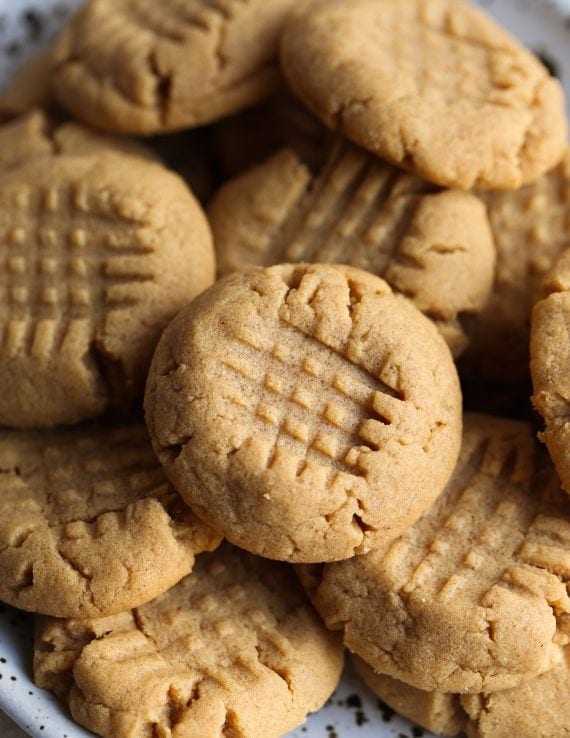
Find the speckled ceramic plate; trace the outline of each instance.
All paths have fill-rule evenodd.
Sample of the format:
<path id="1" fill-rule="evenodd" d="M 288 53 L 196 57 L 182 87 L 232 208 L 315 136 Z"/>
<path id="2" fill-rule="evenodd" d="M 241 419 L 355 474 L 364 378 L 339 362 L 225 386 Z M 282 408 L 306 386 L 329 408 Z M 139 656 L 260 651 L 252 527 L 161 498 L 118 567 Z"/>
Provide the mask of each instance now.
<path id="1" fill-rule="evenodd" d="M 92 735 L 74 724 L 50 694 L 36 688 L 32 682 L 32 617 L 0 605 L 0 707 L 34 738 L 87 738 Z M 292 732 L 288 738 L 427 738 L 432 735 L 395 716 L 391 710 L 378 702 L 357 679 L 348 667 L 338 690 L 323 710 L 310 717 L 306 725 Z M 570 0 L 480 0 L 479 4 L 486 8 L 536 52 L 562 81 L 567 91 L 570 111 Z M 81 0 L 0 0 L 0 84 L 5 83 L 16 68 L 38 48 L 46 44 L 71 11 L 81 4 Z"/>

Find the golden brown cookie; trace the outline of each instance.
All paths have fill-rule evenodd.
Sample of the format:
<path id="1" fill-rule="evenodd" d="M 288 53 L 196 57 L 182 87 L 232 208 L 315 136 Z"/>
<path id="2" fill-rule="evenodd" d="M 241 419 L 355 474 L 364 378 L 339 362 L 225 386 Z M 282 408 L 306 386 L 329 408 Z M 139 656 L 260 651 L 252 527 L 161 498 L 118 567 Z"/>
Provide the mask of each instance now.
<path id="1" fill-rule="evenodd" d="M 567 738 L 570 734 L 570 648 L 561 649 L 560 662 L 547 672 L 513 688 L 497 692 L 465 695 L 422 691 L 390 677 L 378 674 L 362 660 L 355 656 L 354 661 L 358 672 L 372 692 L 397 712 L 434 733 L 452 737 L 464 731 L 469 738 Z"/>
<path id="2" fill-rule="evenodd" d="M 91 0 L 72 20 L 57 42 L 53 54 L 53 89 L 60 103 L 76 117 L 98 127 L 112 131 L 143 134 L 156 133 L 192 127 L 221 118 L 265 99 L 281 84 L 278 63 L 278 40 L 285 17 L 299 0 L 167 0 L 158 4 L 153 0 Z"/>
<path id="3" fill-rule="evenodd" d="M 61 617 L 100 617 L 145 603 L 168 589 L 191 571 L 196 553 L 215 548 L 221 539 L 192 514 L 169 484 L 152 450 L 144 425 L 134 423 L 119 425 L 108 423 L 47 433 L 35 431 L 2 431 L 0 435 L 0 599 L 19 608 Z"/>
<path id="4" fill-rule="evenodd" d="M 72 155 L 104 154 L 109 152 L 129 154 L 151 161 L 160 161 L 156 154 L 140 142 L 123 137 L 108 135 L 96 132 L 80 124 L 73 122 L 58 123 L 42 110 L 34 109 L 0 126 L 0 173 L 13 169 L 40 157 Z"/>
<path id="5" fill-rule="evenodd" d="M 570 246 L 570 153 L 560 165 L 531 185 L 513 192 L 484 194 L 483 199 L 486 204 L 497 251 L 495 284 L 487 307 L 476 318 L 465 321 L 465 329 L 469 339 L 469 347 L 463 360 L 464 370 L 477 379 L 483 376 L 489 379 L 507 381 L 529 379 L 529 338 L 532 307 L 540 297 L 540 282 L 559 255 Z"/>
<path id="6" fill-rule="evenodd" d="M 545 420 L 546 427 L 540 437 L 547 445 L 565 490 L 570 493 L 570 248 L 563 253 L 545 279 L 543 284 L 544 298 L 535 305 L 532 315 L 532 328 L 530 349 L 531 359 L 530 365 L 534 388 L 533 403 Z"/>
<path id="7" fill-rule="evenodd" d="M 537 178 L 561 160 L 566 144 L 566 124 L 562 88 L 537 59 L 484 12 L 460 0 L 318 0 L 295 14 L 286 25 L 281 44 L 283 69 L 294 92 L 329 128 L 338 129 L 361 146 L 435 183 L 448 187 L 492 189 L 514 189 Z"/>
<path id="8" fill-rule="evenodd" d="M 300 573 L 315 605 L 330 628 L 343 630 L 345 644 L 379 671 L 422 689 L 449 692 L 487 692 L 510 688 L 553 667 L 560 647 L 570 641 L 570 599 L 566 590 L 570 579 L 570 506 L 560 489 L 544 489 L 553 482 L 553 470 L 546 468 L 546 480 L 536 473 L 537 460 L 532 427 L 524 423 L 475 414 L 466 416 L 463 443 L 459 463 L 444 493 L 425 514 L 397 540 L 362 557 L 320 567 L 300 567 Z"/>
<path id="9" fill-rule="evenodd" d="M 2 175 L 0 179 L 0 387 L 0 424 L 22 427 L 35 427 L 74 422 L 101 414 L 108 406 L 126 406 L 141 393 L 151 356 L 162 329 L 179 309 L 214 280 L 214 261 L 210 230 L 201 209 L 181 179 L 160 165 L 113 149 L 103 154 L 100 146 L 96 151 L 39 157 Z"/>
<path id="10" fill-rule="evenodd" d="M 37 630 L 34 676 L 37 686 L 49 688 L 67 703 L 76 722 L 107 738 L 146 738 L 150 736 L 192 736 L 198 738 L 277 738 L 304 721 L 308 712 L 318 709 L 332 693 L 338 681 L 343 662 L 340 639 L 326 630 L 309 604 L 290 569 L 223 545 L 216 553 L 199 556 L 192 574 L 159 598 L 128 613 L 99 620 L 66 620 L 40 619 Z"/>
<path id="11" fill-rule="evenodd" d="M 270 558 L 301 562 L 330 561 L 363 553 L 398 535 L 430 505 L 449 479 L 457 459 L 461 433 L 460 394 L 456 372 L 448 349 L 433 325 L 405 298 L 393 294 L 384 280 L 360 270 L 340 265 L 284 265 L 239 271 L 218 282 L 182 311 L 163 334 L 151 366 L 144 405 L 153 443 L 170 479 L 195 513 L 238 546 Z"/>
<path id="12" fill-rule="evenodd" d="M 459 694 L 420 690 L 392 677 L 375 672 L 373 668 L 362 659 L 352 653 L 351 659 L 359 675 L 371 691 L 384 703 L 397 713 L 409 720 L 437 735 L 450 736 L 455 736 L 465 729 L 466 718 L 465 714 L 461 708 Z M 507 690 L 502 694 L 507 694 L 513 690 Z"/>
<path id="13" fill-rule="evenodd" d="M 378 159 L 373 155 L 339 137 L 316 170 L 312 170 L 302 158 L 291 149 L 282 149 L 258 166 L 226 183 L 211 202 L 208 213 L 214 237 L 219 272 L 223 274 L 243 267 L 291 262 L 332 262 L 349 264 L 383 277 L 395 291 L 403 293 L 423 312 L 435 322 L 456 356 L 465 348 L 467 341 L 462 325 L 464 319 L 481 311 L 488 301 L 494 275 L 495 250 L 485 208 L 474 195 L 458 191 L 443 191 Z"/>

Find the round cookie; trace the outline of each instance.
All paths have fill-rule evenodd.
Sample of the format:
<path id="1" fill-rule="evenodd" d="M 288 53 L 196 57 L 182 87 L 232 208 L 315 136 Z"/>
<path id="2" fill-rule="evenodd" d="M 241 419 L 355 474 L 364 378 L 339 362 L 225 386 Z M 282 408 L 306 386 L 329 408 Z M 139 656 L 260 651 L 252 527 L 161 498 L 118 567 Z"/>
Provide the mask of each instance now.
<path id="1" fill-rule="evenodd" d="M 570 735 L 570 648 L 562 649 L 560 662 L 547 672 L 513 688 L 497 692 L 465 695 L 422 691 L 390 677 L 375 673 L 371 667 L 358 657 L 353 658 L 357 671 L 373 693 L 398 713 L 436 734 L 455 736 L 463 731 L 470 738 L 564 738 Z"/>
<path id="2" fill-rule="evenodd" d="M 570 579 L 570 508 L 551 468 L 539 469 L 531 425 L 477 414 L 465 416 L 464 438 L 459 463 L 445 491 L 425 514 L 396 541 L 359 558 L 318 567 L 299 567 L 299 572 L 315 605 L 330 629 L 343 629 L 345 644 L 377 670 L 423 690 L 449 692 L 489 692 L 512 687 L 553 667 L 561 646 L 570 641 L 570 599 L 566 590 Z"/>
<path id="3" fill-rule="evenodd" d="M 159 163 L 159 159 L 151 150 L 139 142 L 124 137 L 101 134 L 74 122 L 57 123 L 42 110 L 33 109 L 0 126 L 0 173 L 16 168 L 41 157 L 53 156 L 102 154 L 109 153 L 123 153 Z"/>
<path id="4" fill-rule="evenodd" d="M 487 303 L 494 278 L 495 250 L 485 208 L 474 195 L 458 191 L 441 191 L 416 177 L 405 173 L 339 137 L 317 168 L 312 168 L 291 149 L 282 149 L 258 166 L 225 184 L 211 202 L 208 213 L 214 237 L 219 272 L 223 274 L 243 267 L 291 262 L 332 262 L 349 264 L 383 277 L 395 291 L 404 294 L 423 312 L 435 322 L 456 356 L 465 348 L 467 340 L 462 323 L 481 311 Z"/>
<path id="5" fill-rule="evenodd" d="M 461 371 L 468 374 L 478 381 L 483 377 L 512 383 L 515 379 L 529 381 L 529 341 L 532 306 L 540 299 L 540 283 L 546 273 L 564 250 L 570 247 L 570 152 L 568 152 L 560 165 L 531 185 L 513 192 L 483 194 L 482 198 L 487 207 L 497 253 L 495 283 L 486 308 L 477 316 L 464 323 L 470 344 L 462 361 Z"/>
<path id="6" fill-rule="evenodd" d="M 159 133 L 196 126 L 216 120 L 262 101 L 279 87 L 281 77 L 278 65 L 278 40 L 285 17 L 300 0 L 221 0 L 165 0 L 159 4 L 152 0 L 92 0 L 75 15 L 56 43 L 53 53 L 53 89 L 60 103 L 76 117 L 98 127 L 111 131 L 141 134 Z"/>
<path id="7" fill-rule="evenodd" d="M 309 604 L 289 567 L 250 556 L 224 544 L 216 553 L 199 556 L 192 574 L 159 598 L 130 612 L 98 620 L 40 620 L 37 630 L 34 675 L 36 685 L 50 689 L 66 702 L 76 722 L 107 738 L 136 738 L 153 735 L 252 738 L 277 738 L 306 720 L 307 713 L 320 708 L 336 687 L 343 663 L 342 646 L 338 636 L 327 631 Z"/>
<path id="8" fill-rule="evenodd" d="M 570 248 L 563 253 L 545 279 L 543 284 L 544 298 L 535 305 L 532 315 L 532 328 L 530 348 L 531 360 L 530 365 L 534 390 L 532 401 L 545 420 L 545 431 L 539 436 L 547 445 L 565 490 L 570 493 L 570 303 Z"/>
<path id="9" fill-rule="evenodd" d="M 146 416 L 155 449 L 173 483 L 195 513 L 239 547 L 270 558 L 300 562 L 330 561 L 360 554 L 398 535 L 426 509 L 442 490 L 455 466 L 461 438 L 461 399 L 456 372 L 448 349 L 432 324 L 404 298 L 393 294 L 384 280 L 360 270 L 338 265 L 282 265 L 241 271 L 220 280 L 178 315 L 162 336 L 150 370 L 145 399 Z"/>
<path id="10" fill-rule="evenodd" d="M 141 394 L 152 352 L 163 328 L 182 306 L 213 281 L 215 269 L 211 235 L 203 212 L 181 179 L 160 165 L 112 148 L 106 154 L 90 140 L 87 150 L 60 155 L 38 157 L 3 174 L 0 179 L 0 380 L 0 424 L 18 427 L 36 427 L 75 422 L 102 414 L 109 407 L 125 407 Z M 86 146 L 82 133 L 74 146 Z"/>
<path id="11" fill-rule="evenodd" d="M 107 424 L 51 432 L 49 436 L 37 431 L 1 431 L 0 439 L 0 599 L 19 608 L 60 617 L 100 617 L 145 603 L 168 589 L 191 571 L 196 553 L 215 548 L 221 539 L 191 513 L 169 484 L 152 450 L 143 424 Z"/>
<path id="12" fill-rule="evenodd" d="M 437 184 L 465 189 L 514 189 L 537 178 L 561 160 L 566 144 L 566 124 L 562 88 L 538 59 L 482 11 L 460 0 L 316 0 L 293 15 L 284 30 L 281 48 L 284 71 L 295 94 L 330 128 L 339 129 L 352 140 L 376 154 Z"/>

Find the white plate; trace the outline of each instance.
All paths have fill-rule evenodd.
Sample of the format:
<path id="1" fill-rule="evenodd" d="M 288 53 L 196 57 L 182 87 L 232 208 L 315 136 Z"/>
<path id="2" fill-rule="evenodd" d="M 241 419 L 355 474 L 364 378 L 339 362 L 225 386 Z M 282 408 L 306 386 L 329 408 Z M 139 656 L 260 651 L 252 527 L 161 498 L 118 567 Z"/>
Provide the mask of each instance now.
<path id="1" fill-rule="evenodd" d="M 31 681 L 32 617 L 0 605 L 0 707 L 35 738 L 87 738 L 92 735 L 74 724 L 50 694 L 36 688 Z M 324 709 L 310 717 L 306 725 L 292 732 L 288 738 L 421 738 L 429 738 L 430 734 L 393 715 L 392 711 L 381 705 L 358 681 L 351 670 L 347 669 L 338 690 Z M 570 0 L 480 0 L 479 4 L 485 7 L 544 59 L 563 82 L 567 91 L 570 111 Z M 36 49 L 46 43 L 71 10 L 80 4 L 82 0 L 0 0 L 0 85 L 6 82 L 14 70 Z"/>

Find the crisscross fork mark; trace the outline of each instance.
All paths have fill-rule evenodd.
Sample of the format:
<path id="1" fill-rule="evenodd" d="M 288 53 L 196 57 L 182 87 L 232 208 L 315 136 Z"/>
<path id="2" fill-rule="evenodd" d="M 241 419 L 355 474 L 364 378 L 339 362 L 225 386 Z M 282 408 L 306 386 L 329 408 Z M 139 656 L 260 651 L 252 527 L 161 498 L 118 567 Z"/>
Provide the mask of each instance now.
<path id="1" fill-rule="evenodd" d="M 113 510 L 113 498 L 117 495 L 124 497 L 126 493 L 132 500 L 153 496 L 160 497 L 168 491 L 168 486 L 163 472 L 154 455 L 147 439 L 134 437 L 130 439 L 112 435 L 102 443 L 101 438 L 84 436 L 77 439 L 66 439 L 59 443 L 50 443 L 44 450 L 42 441 L 34 452 L 42 457 L 36 472 L 32 473 L 26 481 L 33 496 L 39 494 L 38 500 L 44 499 L 45 513 L 50 519 L 53 508 L 58 508 L 57 522 L 61 522 L 61 514 L 70 502 L 79 502 L 101 508 L 97 514 Z"/>
<path id="2" fill-rule="evenodd" d="M 483 599 L 489 587 L 501 581 L 503 561 L 494 559 L 493 551 L 513 531 L 517 530 L 512 517 L 518 518 L 521 506 L 506 493 L 512 484 L 515 491 L 518 485 L 511 480 L 518 450 L 514 449 L 505 456 L 500 473 L 494 479 L 482 473 L 481 466 L 488 449 L 489 441 L 483 441 L 462 467 L 457 469 L 451 482 L 452 490 L 446 490 L 437 504 L 420 519 L 415 528 L 420 531 L 422 555 L 412 569 L 407 581 L 399 590 L 404 598 L 417 588 L 423 588 L 431 584 L 434 589 L 434 595 L 443 600 L 450 600 L 466 585 L 468 577 L 475 571 L 478 585 L 481 592 L 479 600 Z M 485 513 L 477 527 L 474 527 L 471 511 L 476 500 L 478 510 L 484 509 Z M 398 555 L 398 549 L 408 548 L 408 544 L 397 541 L 388 552 L 386 558 Z M 493 569 L 486 573 L 482 568 L 484 562 L 489 562 L 493 558 L 494 563 Z M 451 545 L 450 539 L 454 541 L 461 540 L 465 544 L 457 548 Z M 444 570 L 451 572 L 442 582 L 438 580 Z M 436 537 L 428 535 L 430 528 L 436 524 Z M 420 544 L 419 540 L 414 536 L 414 549 Z"/>
<path id="3" fill-rule="evenodd" d="M 375 158 L 346 142 L 337 142 L 331 151 L 322 171 L 314 180 L 310 189 L 292 209 L 266 248 L 271 262 L 339 262 L 368 268 L 380 276 L 385 272 L 405 233 L 421 196 L 433 188 L 387 164 L 379 163 Z"/>
<path id="4" fill-rule="evenodd" d="M 3 349 L 9 353 L 47 354 L 61 351 L 66 338 L 95 332 L 98 323 L 108 312 L 136 304 L 138 285 L 153 280 L 153 275 L 144 271 L 144 257 L 152 250 L 137 239 L 136 226 L 121 217 L 112 203 L 105 203 L 75 186 L 59 187 L 44 188 L 22 187 L 13 193 L 15 212 L 10 229 L 1 235 L 0 302 L 4 304 Z M 100 229 L 93 234 L 92 223 L 103 220 L 112 213 L 113 218 L 104 232 Z M 61 227 L 62 220 L 69 224 L 64 232 Z"/>
<path id="5" fill-rule="evenodd" d="M 375 394 L 383 392 L 383 386 L 364 371 L 342 359 L 335 351 L 315 341 L 307 344 L 307 337 L 301 334 L 291 333 L 286 337 L 296 345 L 287 347 L 277 342 L 269 351 L 238 339 L 228 349 L 222 363 L 237 379 L 238 391 L 227 393 L 228 401 L 249 411 L 260 423 L 260 433 L 272 427 L 275 435 L 273 446 L 268 457 L 268 467 L 272 464 L 279 448 L 286 447 L 300 457 L 299 475 L 304 470 L 306 461 L 311 458 L 321 464 L 355 476 L 361 475 L 356 464 L 358 453 L 351 453 L 352 448 L 366 452 L 378 450 L 376 446 L 358 434 L 363 420 L 373 420 L 385 426 L 386 421 L 375 412 L 372 404 Z"/>

